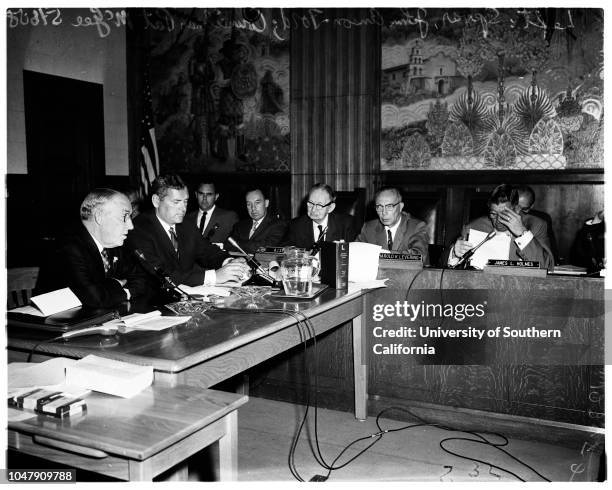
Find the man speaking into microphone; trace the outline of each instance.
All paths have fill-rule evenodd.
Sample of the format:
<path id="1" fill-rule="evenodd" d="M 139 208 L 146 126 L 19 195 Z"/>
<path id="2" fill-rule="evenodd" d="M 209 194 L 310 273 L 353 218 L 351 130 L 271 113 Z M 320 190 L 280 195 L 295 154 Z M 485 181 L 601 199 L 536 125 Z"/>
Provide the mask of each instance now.
<path id="1" fill-rule="evenodd" d="M 461 237 L 456 240 L 449 253 L 448 265 L 454 267 L 463 262 L 464 255 L 480 244 L 471 242 L 467 240 L 470 230 L 488 234 L 486 240 L 501 234 L 507 235 L 510 240 L 509 250 L 505 256 L 491 256 L 486 259 L 493 259 L 527 261 L 536 261 L 540 263 L 540 267 L 551 269 L 554 265 L 554 259 L 552 254 L 545 221 L 529 214 L 521 214 L 518 204 L 519 194 L 516 188 L 507 184 L 502 184 L 494 189 L 487 202 L 489 211 L 488 216 L 482 216 L 471 222 L 464 227 Z"/>
<path id="2" fill-rule="evenodd" d="M 133 250 L 138 250 L 147 261 L 136 272 L 153 284 L 159 285 L 159 279 L 151 273 L 151 269 L 161 270 L 177 285 L 184 284 L 189 286 L 210 285 L 241 282 L 248 277 L 249 268 L 243 259 L 230 259 L 228 254 L 205 239 L 194 226 L 183 222 L 185 215 L 189 196 L 186 185 L 178 175 L 170 174 L 159 176 L 152 184 L 152 196 L 153 212 L 140 214 L 134 221 L 134 229 L 128 237 L 128 246 Z"/>

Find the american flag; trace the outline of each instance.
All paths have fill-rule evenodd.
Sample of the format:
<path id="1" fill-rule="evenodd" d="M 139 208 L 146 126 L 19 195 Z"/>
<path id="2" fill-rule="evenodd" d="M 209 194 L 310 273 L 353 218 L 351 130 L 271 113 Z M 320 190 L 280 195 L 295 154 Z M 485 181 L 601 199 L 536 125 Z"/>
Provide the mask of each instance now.
<path id="1" fill-rule="evenodd" d="M 141 126 L 141 135 L 140 140 L 142 157 L 140 160 L 140 184 L 143 197 L 148 195 L 153 181 L 159 175 L 159 161 L 155 135 L 155 128 L 153 122 L 152 100 L 151 89 L 149 79 L 149 64 L 147 63 L 144 72 L 143 80 L 144 98 L 142 111 Z"/>

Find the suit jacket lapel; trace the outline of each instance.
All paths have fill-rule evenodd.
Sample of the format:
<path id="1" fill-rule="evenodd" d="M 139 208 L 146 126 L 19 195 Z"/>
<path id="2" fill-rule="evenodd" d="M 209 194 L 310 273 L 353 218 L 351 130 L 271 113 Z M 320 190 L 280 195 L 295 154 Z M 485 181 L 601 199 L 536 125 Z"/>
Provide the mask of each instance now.
<path id="1" fill-rule="evenodd" d="M 325 234 L 325 241 L 332 241 L 335 239 L 337 231 L 338 226 L 337 225 L 334 214 L 333 213 L 328 215 L 328 219 L 327 230 Z"/>
<path id="2" fill-rule="evenodd" d="M 83 225 L 82 230 L 82 237 L 90 254 L 92 260 L 96 267 L 96 271 L 101 277 L 105 276 L 104 266 L 102 261 L 102 257 L 99 251 L 97 246 L 92 237 L 85 227 Z M 109 253 L 109 260 L 113 260 L 112 259 Z"/>
<path id="3" fill-rule="evenodd" d="M 177 259 L 177 256 L 169 236 L 168 234 L 154 213 L 151 218 L 153 225 L 157 232 L 161 240 L 162 245 L 168 255 Z M 181 241 L 179 237 L 181 234 L 179 230 L 180 227 L 174 226 L 177 234 L 177 238 L 179 242 L 179 250 Z"/>
<path id="4" fill-rule="evenodd" d="M 211 228 L 215 223 L 217 219 L 218 211 L 218 210 L 215 205 L 215 208 L 213 212 L 210 216 L 209 222 L 208 223 L 204 231 L 203 232 L 203 236 L 207 236 Z"/>
<path id="5" fill-rule="evenodd" d="M 382 247 L 384 248 L 382 249 L 387 249 L 387 236 L 385 228 L 383 224 L 379 221 L 376 224 L 376 230 L 375 228 L 376 235 L 376 239 L 375 237 L 376 244 Z"/>
<path id="6" fill-rule="evenodd" d="M 268 225 L 270 218 L 267 212 L 265 216 L 258 226 L 252 236 L 251 239 L 256 237 L 262 233 Z M 252 219 L 251 221 L 251 228 L 252 226 Z M 248 234 L 249 232 L 250 234 L 250 228 L 249 230 Z"/>

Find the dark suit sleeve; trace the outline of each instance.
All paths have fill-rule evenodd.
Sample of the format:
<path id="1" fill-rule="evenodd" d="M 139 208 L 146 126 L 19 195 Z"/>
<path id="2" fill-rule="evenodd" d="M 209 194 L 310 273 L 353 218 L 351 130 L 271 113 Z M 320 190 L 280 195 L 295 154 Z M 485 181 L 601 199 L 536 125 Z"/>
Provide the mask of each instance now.
<path id="1" fill-rule="evenodd" d="M 299 239 L 298 234 L 299 223 L 297 219 L 293 219 L 289 224 L 283 239 L 282 240 L 281 245 L 284 246 L 296 245 Z"/>
<path id="2" fill-rule="evenodd" d="M 67 285 L 77 296 L 84 305 L 95 307 L 109 308 L 127 300 L 127 294 L 117 279 L 100 277 L 95 269 L 96 264 L 92 264 L 92 256 L 74 244 L 68 244 L 59 250 L 56 259 L 56 271 L 64 277 Z"/>
<path id="3" fill-rule="evenodd" d="M 345 219 L 344 239 L 346 242 L 350 242 L 354 241 L 357 235 L 357 231 L 355 225 L 353 216 L 349 215 Z"/>
<path id="4" fill-rule="evenodd" d="M 366 225 L 367 227 L 367 223 L 368 222 L 364 223 L 359 234 L 358 235 L 355 240 L 357 242 L 364 242 L 368 243 L 367 234 L 367 230 Z"/>
<path id="5" fill-rule="evenodd" d="M 529 230 L 533 233 L 533 238 L 528 244 L 520 253 L 524 258 L 526 260 L 536 261 L 540 262 L 540 267 L 552 270 L 554 266 L 554 258 L 551 249 L 546 223 L 542 220 L 532 221 Z"/>
<path id="6" fill-rule="evenodd" d="M 265 229 L 264 233 L 259 236 L 254 236 L 253 238 L 242 243 L 239 243 L 247 253 L 255 253 L 258 248 L 268 246 L 274 247 L 280 245 L 285 234 L 287 226 L 285 221 L 280 220 L 276 220 Z"/>
<path id="7" fill-rule="evenodd" d="M 426 263 L 428 253 L 429 237 L 426 223 L 419 221 L 416 225 L 414 233 L 409 237 L 405 249 L 400 250 L 401 253 L 418 254 L 422 256 L 423 263 Z"/>

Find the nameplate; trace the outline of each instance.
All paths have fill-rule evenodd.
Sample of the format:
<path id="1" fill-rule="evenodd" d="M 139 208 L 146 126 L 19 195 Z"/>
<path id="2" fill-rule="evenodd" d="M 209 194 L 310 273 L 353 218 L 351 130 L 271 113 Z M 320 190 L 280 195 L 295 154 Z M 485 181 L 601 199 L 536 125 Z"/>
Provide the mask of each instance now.
<path id="1" fill-rule="evenodd" d="M 275 254 L 284 253 L 284 247 L 259 247 L 256 252 L 257 253 L 268 253 Z"/>
<path id="2" fill-rule="evenodd" d="M 540 266 L 539 261 L 525 261 L 509 260 L 495 259 L 491 259 L 487 261 L 487 265 L 490 266 L 518 267 L 527 268 L 539 268 Z"/>
<path id="3" fill-rule="evenodd" d="M 419 254 L 392 253 L 380 253 L 379 256 L 380 259 L 390 260 L 413 261 L 417 261 L 422 262 L 422 256 Z"/>
<path id="4" fill-rule="evenodd" d="M 485 273 L 501 275 L 526 276 L 531 277 L 546 277 L 547 273 L 547 270 L 539 267 L 539 261 L 525 261 L 503 260 L 489 260 L 483 269 Z"/>

